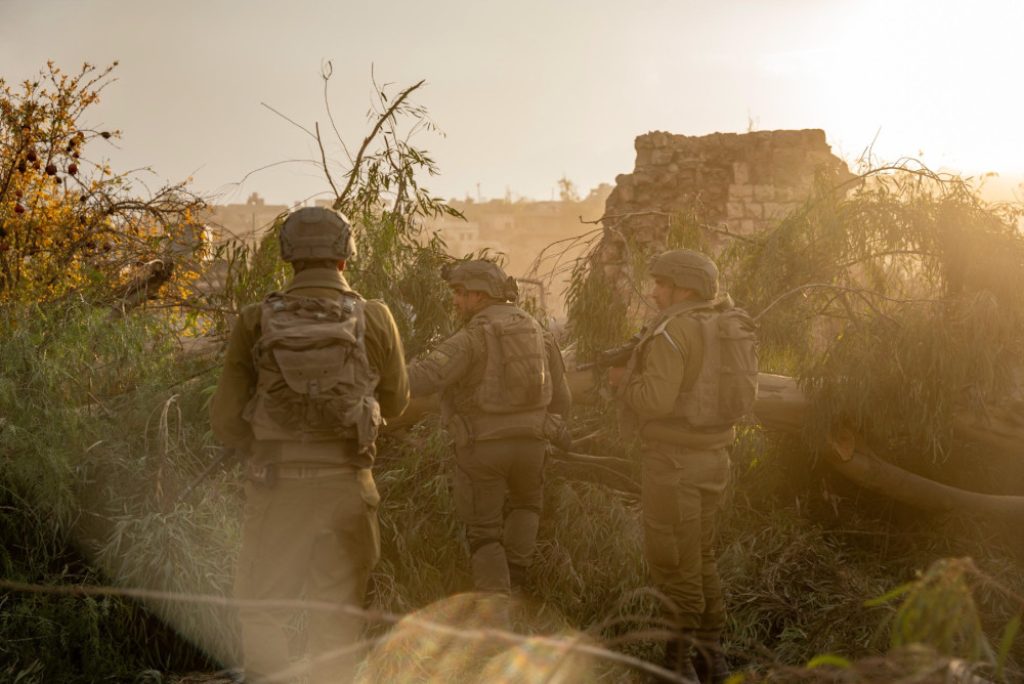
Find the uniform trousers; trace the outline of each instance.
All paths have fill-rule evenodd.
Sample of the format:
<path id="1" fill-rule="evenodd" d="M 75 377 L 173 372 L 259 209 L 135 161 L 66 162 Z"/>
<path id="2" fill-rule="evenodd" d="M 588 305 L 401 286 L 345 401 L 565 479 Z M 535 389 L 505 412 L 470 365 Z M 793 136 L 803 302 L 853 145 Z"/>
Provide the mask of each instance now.
<path id="1" fill-rule="evenodd" d="M 244 601 L 321 601 L 356 610 L 363 609 L 368 578 L 381 553 L 377 515 L 379 497 L 370 469 L 332 470 L 330 475 L 290 479 L 279 476 L 273 484 L 249 481 L 246 486 L 246 499 L 241 547 L 235 579 L 235 597 Z M 311 660 L 310 681 L 316 684 L 350 681 L 363 655 L 359 644 L 364 620 L 348 611 L 310 609 L 306 616 L 306 650 Z M 300 609 L 295 607 L 243 605 L 239 608 L 246 682 L 285 681 L 271 678 L 289 667 L 291 659 L 289 643 Z"/>
<path id="2" fill-rule="evenodd" d="M 457 513 L 465 525 L 470 552 L 474 586 L 477 591 L 509 594 L 510 590 L 509 563 L 524 569 L 532 564 L 543 498 L 543 470 L 547 443 L 540 439 L 524 437 L 477 441 L 457 448 L 454 493 Z"/>
<path id="3" fill-rule="evenodd" d="M 641 497 L 645 555 L 654 583 L 668 601 L 667 614 L 679 629 L 694 632 L 700 639 L 715 640 L 725 627 L 725 608 L 715 554 L 718 516 L 730 476 L 728 450 L 694 450 L 659 442 L 645 442 L 641 458 L 642 482 Z"/>

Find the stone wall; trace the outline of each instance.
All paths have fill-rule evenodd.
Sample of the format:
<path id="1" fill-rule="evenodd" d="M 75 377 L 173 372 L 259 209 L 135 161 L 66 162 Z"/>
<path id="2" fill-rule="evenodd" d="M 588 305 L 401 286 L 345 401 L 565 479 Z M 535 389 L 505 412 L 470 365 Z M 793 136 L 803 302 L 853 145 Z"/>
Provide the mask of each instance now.
<path id="1" fill-rule="evenodd" d="M 827 173 L 836 183 L 851 176 L 846 164 L 832 153 L 822 129 L 759 131 L 744 134 L 718 133 L 702 136 L 687 136 L 653 131 L 635 139 L 636 159 L 634 173 L 617 175 L 615 188 L 607 200 L 604 224 L 645 243 L 663 241 L 670 221 L 681 214 L 693 217 L 708 228 L 708 237 L 712 245 L 720 244 L 721 236 L 715 229 L 746 235 L 759 232 L 801 203 L 808 195 L 817 173 Z"/>

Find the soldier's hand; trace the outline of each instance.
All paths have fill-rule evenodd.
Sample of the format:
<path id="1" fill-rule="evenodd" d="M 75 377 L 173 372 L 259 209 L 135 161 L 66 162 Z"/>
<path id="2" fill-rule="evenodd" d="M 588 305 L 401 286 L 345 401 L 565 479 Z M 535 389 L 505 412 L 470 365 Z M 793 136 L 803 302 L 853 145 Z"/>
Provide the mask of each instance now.
<path id="1" fill-rule="evenodd" d="M 625 367 L 609 367 L 607 374 L 608 382 L 611 387 L 618 387 L 621 383 L 623 377 L 625 373 Z"/>

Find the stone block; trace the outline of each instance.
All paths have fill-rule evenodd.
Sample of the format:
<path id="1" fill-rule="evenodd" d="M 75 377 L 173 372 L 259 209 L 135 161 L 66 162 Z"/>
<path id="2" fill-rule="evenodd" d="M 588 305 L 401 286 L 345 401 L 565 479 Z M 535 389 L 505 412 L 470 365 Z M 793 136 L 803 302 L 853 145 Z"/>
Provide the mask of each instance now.
<path id="1" fill-rule="evenodd" d="M 733 162 L 733 183 L 742 185 L 749 183 L 749 167 L 747 163 L 743 162 Z"/>
<path id="2" fill-rule="evenodd" d="M 749 199 L 753 198 L 753 190 L 754 186 L 747 184 L 731 184 L 729 187 L 729 197 L 732 199 Z"/>
<path id="3" fill-rule="evenodd" d="M 633 181 L 633 185 L 638 187 L 647 185 L 652 183 L 655 177 L 650 169 L 639 170 L 639 169 L 632 174 Z"/>
<path id="4" fill-rule="evenodd" d="M 804 132 L 800 130 L 778 130 L 770 132 L 773 146 L 777 148 L 797 148 L 803 145 L 805 139 Z"/>
<path id="5" fill-rule="evenodd" d="M 708 182 L 717 186 L 725 186 L 729 184 L 732 177 L 731 169 L 717 166 L 709 166 L 707 168 L 707 172 L 706 177 Z"/>
<path id="6" fill-rule="evenodd" d="M 825 131 L 821 129 L 805 129 L 800 131 L 805 145 L 809 147 L 824 147 L 828 149 L 826 138 Z"/>
<path id="7" fill-rule="evenodd" d="M 773 201 L 775 189 L 772 185 L 762 184 L 760 185 L 754 185 L 753 188 L 754 199 L 760 202 Z"/>
<path id="8" fill-rule="evenodd" d="M 658 146 L 652 151 L 651 156 L 650 163 L 654 165 L 667 165 L 673 161 L 674 152 L 671 148 L 663 146 Z"/>
<path id="9" fill-rule="evenodd" d="M 745 213 L 743 204 L 739 202 L 726 202 L 726 216 L 729 218 L 740 218 L 744 217 Z"/>
<path id="10" fill-rule="evenodd" d="M 735 152 L 743 147 L 743 142 L 739 134 L 733 133 L 725 133 L 721 135 L 721 143 L 723 148 L 731 152 Z"/>
<path id="11" fill-rule="evenodd" d="M 763 205 L 763 218 L 770 220 L 777 220 L 782 218 L 792 210 L 796 205 L 792 203 L 768 202 Z"/>
<path id="12" fill-rule="evenodd" d="M 748 202 L 744 204 L 744 216 L 747 218 L 752 218 L 759 219 L 763 217 L 764 206 L 762 204 L 755 202 Z"/>

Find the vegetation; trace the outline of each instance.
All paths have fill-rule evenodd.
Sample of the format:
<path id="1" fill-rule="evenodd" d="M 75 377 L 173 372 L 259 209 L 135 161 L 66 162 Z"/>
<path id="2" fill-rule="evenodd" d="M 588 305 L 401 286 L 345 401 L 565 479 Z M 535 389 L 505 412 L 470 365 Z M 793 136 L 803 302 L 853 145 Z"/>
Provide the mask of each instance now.
<path id="1" fill-rule="evenodd" d="M 92 301 L 126 299 L 146 285 L 173 287 L 196 275 L 185 263 L 202 245 L 202 236 L 192 218 L 203 203 L 182 184 L 163 187 L 147 197 L 135 190 L 142 182 L 139 172 L 115 172 L 106 160 L 89 158 L 96 143 L 118 139 L 120 131 L 92 129 L 85 121 L 86 112 L 99 101 L 100 94 L 111 82 L 115 64 L 102 70 L 87 64 L 75 74 L 67 74 L 50 62 L 35 79 L 14 88 L 0 79 L 0 302 L 48 302 L 76 296 Z M 158 283 L 139 280 L 141 264 L 161 263 Z"/>
<path id="2" fill-rule="evenodd" d="M 841 480 L 816 459 L 837 421 L 858 432 L 887 458 L 951 482 L 1014 489 L 1010 464 L 982 459 L 948 429 L 952 411 L 1004 401 L 1021 354 L 1021 237 L 1007 208 L 984 206 L 967 184 L 913 167 L 867 173 L 851 194 L 836 193 L 825 178 L 807 204 L 755 242 L 736 243 L 724 257 L 730 290 L 761 322 L 767 367 L 800 377 L 816 411 L 805 434 L 781 435 L 745 425 L 732 455 L 736 487 L 723 523 L 721 564 L 729 592 L 728 656 L 749 681 L 875 681 L 956 658 L 1000 681 L 1019 680 L 1024 658 L 1017 632 L 1024 592 L 1019 553 L 1000 529 L 954 518 L 926 518 Z M 192 335 L 225 333 L 233 313 L 285 279 L 273 232 L 255 249 L 232 243 L 215 252 L 226 268 L 226 287 L 214 293 L 165 286 L 157 293 L 180 309 L 141 305 L 126 316 L 111 316 L 109 306 L 123 292 L 126 264 L 161 257 L 194 205 L 177 203 L 179 213 L 109 213 L 93 228 L 112 238 L 111 264 L 82 247 L 72 268 L 46 265 L 60 250 L 25 252 L 30 229 L 61 235 L 79 229 L 60 211 L 25 224 L 38 209 L 79 201 L 66 189 L 85 173 L 43 187 L 11 125 L 29 96 L 8 93 L 0 153 L 0 179 L 20 184 L 22 195 L 0 195 L 0 219 L 12 239 L 0 302 L 0 560 L 4 582 L 46 586 L 113 585 L 209 598 L 228 595 L 238 534 L 241 470 L 231 464 L 209 475 L 184 501 L 177 496 L 218 453 L 207 428 L 206 408 L 219 368 L 217 350 L 196 351 Z M 485 615 L 471 616 L 461 593 L 470 587 L 467 559 L 450 494 L 452 450 L 434 417 L 386 436 L 379 461 L 383 558 L 372 579 L 369 676 L 419 682 L 440 666 L 451 680 L 511 671 L 577 680 L 618 682 L 638 678 L 626 660 L 657 657 L 659 599 L 647 589 L 635 495 L 568 475 L 553 464 L 529 599 L 512 616 L 524 639 L 498 657 Z M 125 680 L 237 662 L 232 614 L 216 601 L 157 595 L 141 603 L 82 591 L 81 595 L 11 592 L 0 599 L 0 680 L 20 682 Z M 314 129 L 336 205 L 357 220 L 360 255 L 350 266 L 356 289 L 389 302 L 413 355 L 450 331 L 447 289 L 438 274 L 444 244 L 422 232 L 422 219 L 446 208 L 417 183 L 436 169 L 426 152 L 411 145 L 410 132 L 430 129 L 425 111 L 410 103 L 419 85 L 382 96 L 360 148 L 339 165 L 328 161 L 327 144 Z M 662 247 L 613 233 L 629 265 L 627 283 L 582 261 L 573 278 L 569 315 L 579 358 L 623 340 L 640 304 L 618 296 L 641 289 L 647 256 Z M 629 446 L 607 425 L 611 407 L 598 399 L 573 416 L 582 445 L 625 480 L 636 476 Z M 77 122 L 51 147 L 61 169 L 95 137 Z M 691 217 L 673 217 L 667 245 L 700 246 L 700 225 Z M 94 196 L 127 209 L 142 205 L 125 180 Z M 104 80 L 65 81 L 71 93 L 97 92 Z M 31 189 L 37 203 L 15 210 Z M 65 152 L 79 130 L 85 140 Z M 568 644 L 580 651 L 562 662 Z"/>
<path id="3" fill-rule="evenodd" d="M 857 441 L 891 462 L 935 480 L 980 492 L 1022 495 L 1020 455 L 981 450 L 954 430 L 955 418 L 1000 407 L 1019 417 L 1024 333 L 1019 287 L 1024 276 L 1024 237 L 1019 229 L 1020 207 L 986 205 L 966 180 L 933 173 L 911 162 L 866 171 L 851 185 L 836 187 L 834 179 L 820 178 L 808 201 L 762 235 L 732 242 L 720 258 L 727 290 L 760 322 L 764 370 L 796 376 L 810 401 L 802 435 L 763 434 L 753 448 L 733 451 L 740 482 L 736 493 L 753 507 L 732 506 L 732 525 L 760 518 L 766 529 L 749 540 L 736 528 L 726 531 L 745 551 L 737 558 L 728 546 L 722 564 L 728 573 L 742 566 L 760 577 L 732 577 L 728 584 L 748 597 L 732 596 L 733 629 L 754 662 L 762 646 L 788 664 L 813 658 L 803 645 L 815 641 L 814 652 L 864 656 L 884 649 L 887 632 L 893 646 L 923 642 L 943 653 L 988 663 L 993 672 L 1023 655 L 1016 633 L 1020 608 L 1019 545 L 1009 545 L 1008 531 L 980 521 L 928 521 L 942 532 L 926 531 L 909 511 L 853 486 L 818 464 L 839 429 L 857 435 Z M 583 358 L 622 340 L 622 316 L 636 317 L 647 258 L 674 246 L 703 247 L 691 216 L 670 216 L 664 242 L 652 243 L 609 227 L 575 268 L 570 296 L 570 329 Z M 875 593 L 886 596 L 886 582 L 923 572 L 933 561 L 937 564 L 920 578 L 915 591 L 881 628 L 867 616 L 887 602 L 860 611 L 855 604 Z M 773 560 L 762 555 L 774 548 L 787 557 L 784 565 L 801 592 L 756 569 L 746 560 L 776 572 Z M 789 535 L 779 525 L 803 520 L 808 511 L 815 524 L 799 523 L 814 543 L 774 546 Z M 617 454 L 628 448 L 608 429 L 606 445 L 588 446 L 588 450 Z M 620 257 L 612 270 L 597 257 L 610 248 Z M 942 561 L 943 555 L 971 556 L 975 563 Z M 985 595 L 984 610 L 975 606 L 970 588 Z M 879 568 L 876 536 L 885 539 Z M 785 617 L 791 609 L 800 614 L 799 626 Z M 781 620 L 770 615 L 773 604 L 783 612 Z M 976 537 L 979 524 L 986 531 L 983 543 Z M 777 601 L 764 592 L 784 591 Z M 900 537 L 900 554 L 890 543 Z M 816 627 L 810 615 L 824 618 Z"/>

